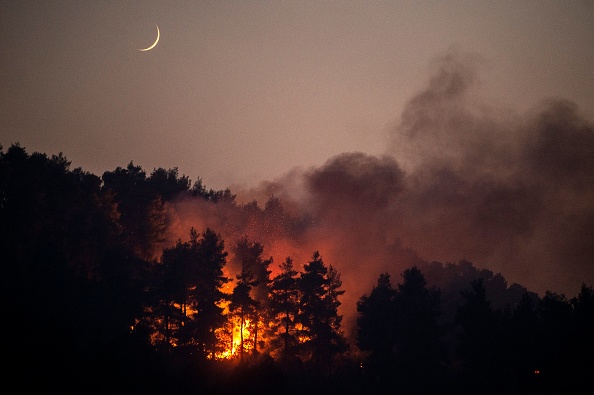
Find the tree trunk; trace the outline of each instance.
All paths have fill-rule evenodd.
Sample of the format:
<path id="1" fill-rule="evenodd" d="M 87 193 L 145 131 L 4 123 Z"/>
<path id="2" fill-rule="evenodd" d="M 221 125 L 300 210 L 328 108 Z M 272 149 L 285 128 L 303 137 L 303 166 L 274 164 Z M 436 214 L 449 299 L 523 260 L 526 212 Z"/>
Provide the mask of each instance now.
<path id="1" fill-rule="evenodd" d="M 287 356 L 288 354 L 288 343 L 289 323 L 289 313 L 287 310 L 286 315 L 285 327 L 284 346 L 284 355 Z"/>
<path id="2" fill-rule="evenodd" d="M 253 350 L 252 354 L 254 354 L 254 356 L 257 352 L 258 336 L 258 325 L 259 317 L 257 311 L 255 314 L 255 322 L 254 339 Z"/>
<path id="3" fill-rule="evenodd" d="M 243 337 L 244 319 L 244 315 L 243 310 L 242 308 L 240 315 L 240 322 L 241 320 L 240 327 L 240 361 L 243 361 L 244 341 Z"/>

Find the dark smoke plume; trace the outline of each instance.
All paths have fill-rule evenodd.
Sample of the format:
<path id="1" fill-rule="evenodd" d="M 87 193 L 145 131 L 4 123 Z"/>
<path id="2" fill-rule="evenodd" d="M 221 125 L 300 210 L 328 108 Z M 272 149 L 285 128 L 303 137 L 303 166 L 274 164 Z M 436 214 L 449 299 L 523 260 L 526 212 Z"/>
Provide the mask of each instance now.
<path id="1" fill-rule="evenodd" d="M 403 113 L 401 124 L 393 130 L 392 153 L 407 163 L 406 189 L 399 208 L 408 230 L 400 235 L 404 243 L 418 249 L 424 259 L 453 260 L 465 258 L 503 274 L 508 278 L 541 293 L 548 290 L 575 295 L 583 281 L 591 284 L 594 279 L 594 131 L 592 123 L 582 117 L 574 103 L 558 99 L 545 101 L 526 114 L 520 116 L 487 107 L 476 100 L 473 90 L 476 74 L 472 65 L 452 53 L 440 60 L 438 72 L 426 89 L 410 101 Z"/>

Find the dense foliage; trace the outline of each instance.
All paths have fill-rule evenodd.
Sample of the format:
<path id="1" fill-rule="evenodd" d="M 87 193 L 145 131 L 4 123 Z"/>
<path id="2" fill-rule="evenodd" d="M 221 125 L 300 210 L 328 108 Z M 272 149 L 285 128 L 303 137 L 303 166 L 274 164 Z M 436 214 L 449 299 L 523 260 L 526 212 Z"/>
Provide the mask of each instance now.
<path id="1" fill-rule="evenodd" d="M 156 169 L 149 174 L 132 164 L 98 176 L 74 168 L 63 155 L 30 154 L 16 144 L 0 152 L 0 249 L 2 256 L 3 329 L 9 377 L 30 377 L 17 383 L 24 390 L 41 382 L 47 388 L 80 393 L 99 392 L 166 393 L 203 391 L 209 393 L 309 393 L 313 392 L 376 393 L 508 393 L 543 392 L 576 393 L 594 389 L 587 376 L 594 366 L 594 290 L 585 284 L 573 299 L 548 291 L 542 298 L 517 284 L 509 288 L 501 275 L 475 269 L 469 261 L 456 264 L 433 262 L 406 269 L 398 286 L 393 286 L 389 273 L 381 274 L 375 287 L 357 302 L 357 344 L 349 344 L 343 333 L 340 298 L 344 292 L 338 269 L 325 263 L 320 251 L 314 251 L 309 261 L 295 264 L 290 256 L 275 266 L 273 257 L 264 257 L 263 245 L 242 228 L 266 227 L 275 238 L 302 222 L 285 214 L 280 199 L 272 197 L 262 210 L 254 203 L 238 205 L 230 191 L 207 191 L 199 179 L 194 185 L 174 169 Z M 214 229 L 188 229 L 188 240 L 166 245 L 165 234 L 169 226 L 171 205 L 177 199 L 204 200 L 212 209 L 233 207 L 237 237 L 227 241 Z M 228 274 L 229 251 L 239 272 Z"/>

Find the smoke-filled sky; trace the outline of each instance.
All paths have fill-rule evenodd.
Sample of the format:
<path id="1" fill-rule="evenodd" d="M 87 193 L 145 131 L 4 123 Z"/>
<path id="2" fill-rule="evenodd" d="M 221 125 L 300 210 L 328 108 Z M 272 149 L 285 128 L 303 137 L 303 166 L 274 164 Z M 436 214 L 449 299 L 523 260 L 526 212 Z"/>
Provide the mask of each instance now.
<path id="1" fill-rule="evenodd" d="M 133 162 L 149 172 L 156 167 L 171 168 L 214 189 L 230 188 L 240 199 L 267 198 L 272 192 L 295 210 L 313 219 L 305 234 L 309 246 L 316 248 L 343 273 L 344 283 L 372 282 L 380 272 L 417 255 L 427 260 L 454 261 L 467 258 L 539 293 L 547 289 L 575 295 L 581 282 L 594 283 L 594 1 L 533 1 L 143 1 L 1 1 L 0 7 L 0 145 L 19 143 L 29 152 L 64 153 L 73 165 L 98 175 Z M 160 41 L 151 51 L 138 52 L 154 42 L 160 28 Z"/>
<path id="2" fill-rule="evenodd" d="M 594 4 L 587 0 L 465 1 L 148 1 L 26 0 L 0 2 L 0 143 L 5 147 L 18 140 L 27 150 L 54 153 L 62 151 L 76 165 L 98 175 L 133 161 L 145 169 L 178 167 L 180 172 L 194 179 L 201 177 L 207 186 L 218 189 L 237 184 L 252 184 L 277 177 L 297 166 L 320 165 L 338 153 L 360 151 L 375 155 L 385 154 L 390 138 L 390 126 L 399 123 L 406 105 L 424 87 L 434 71 L 434 61 L 455 46 L 459 51 L 477 54 L 477 85 L 490 104 L 497 103 L 522 113 L 548 97 L 559 97 L 576 102 L 582 112 L 594 114 Z M 156 24 L 161 29 L 160 41 L 152 51 L 141 52 L 136 49 L 150 46 L 156 38 Z"/>

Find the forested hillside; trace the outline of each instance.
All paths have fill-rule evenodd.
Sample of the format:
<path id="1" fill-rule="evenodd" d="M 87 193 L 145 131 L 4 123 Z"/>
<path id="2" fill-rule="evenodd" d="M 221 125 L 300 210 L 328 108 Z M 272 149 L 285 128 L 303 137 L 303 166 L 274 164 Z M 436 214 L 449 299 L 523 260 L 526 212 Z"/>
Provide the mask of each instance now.
<path id="1" fill-rule="evenodd" d="M 232 191 L 207 189 L 199 178 L 194 182 L 174 169 L 155 168 L 149 173 L 132 163 L 98 175 L 71 168 L 66 156 L 30 153 L 16 143 L 0 153 L 0 248 L 2 258 L 3 328 L 8 380 L 23 390 L 41 387 L 71 393 L 320 393 L 536 393 L 587 393 L 594 390 L 589 374 L 594 366 L 594 289 L 585 283 L 577 295 L 564 295 L 550 291 L 541 296 L 519 284 L 508 284 L 503 274 L 479 268 L 480 262 L 428 262 L 413 253 L 405 271 L 384 272 L 372 284 L 358 284 L 358 289 L 346 289 L 340 276 L 348 275 L 348 267 L 325 259 L 324 244 L 296 256 L 278 255 L 288 234 L 296 246 L 300 235 L 313 219 L 290 210 L 282 199 L 271 194 L 265 202 L 238 203 Z M 183 230 L 185 212 L 178 209 L 181 201 L 186 209 L 195 207 L 204 227 L 190 226 Z M 355 309 L 342 303 L 348 292 L 357 301 Z M 349 327 L 343 319 L 346 314 L 355 317 Z"/>

